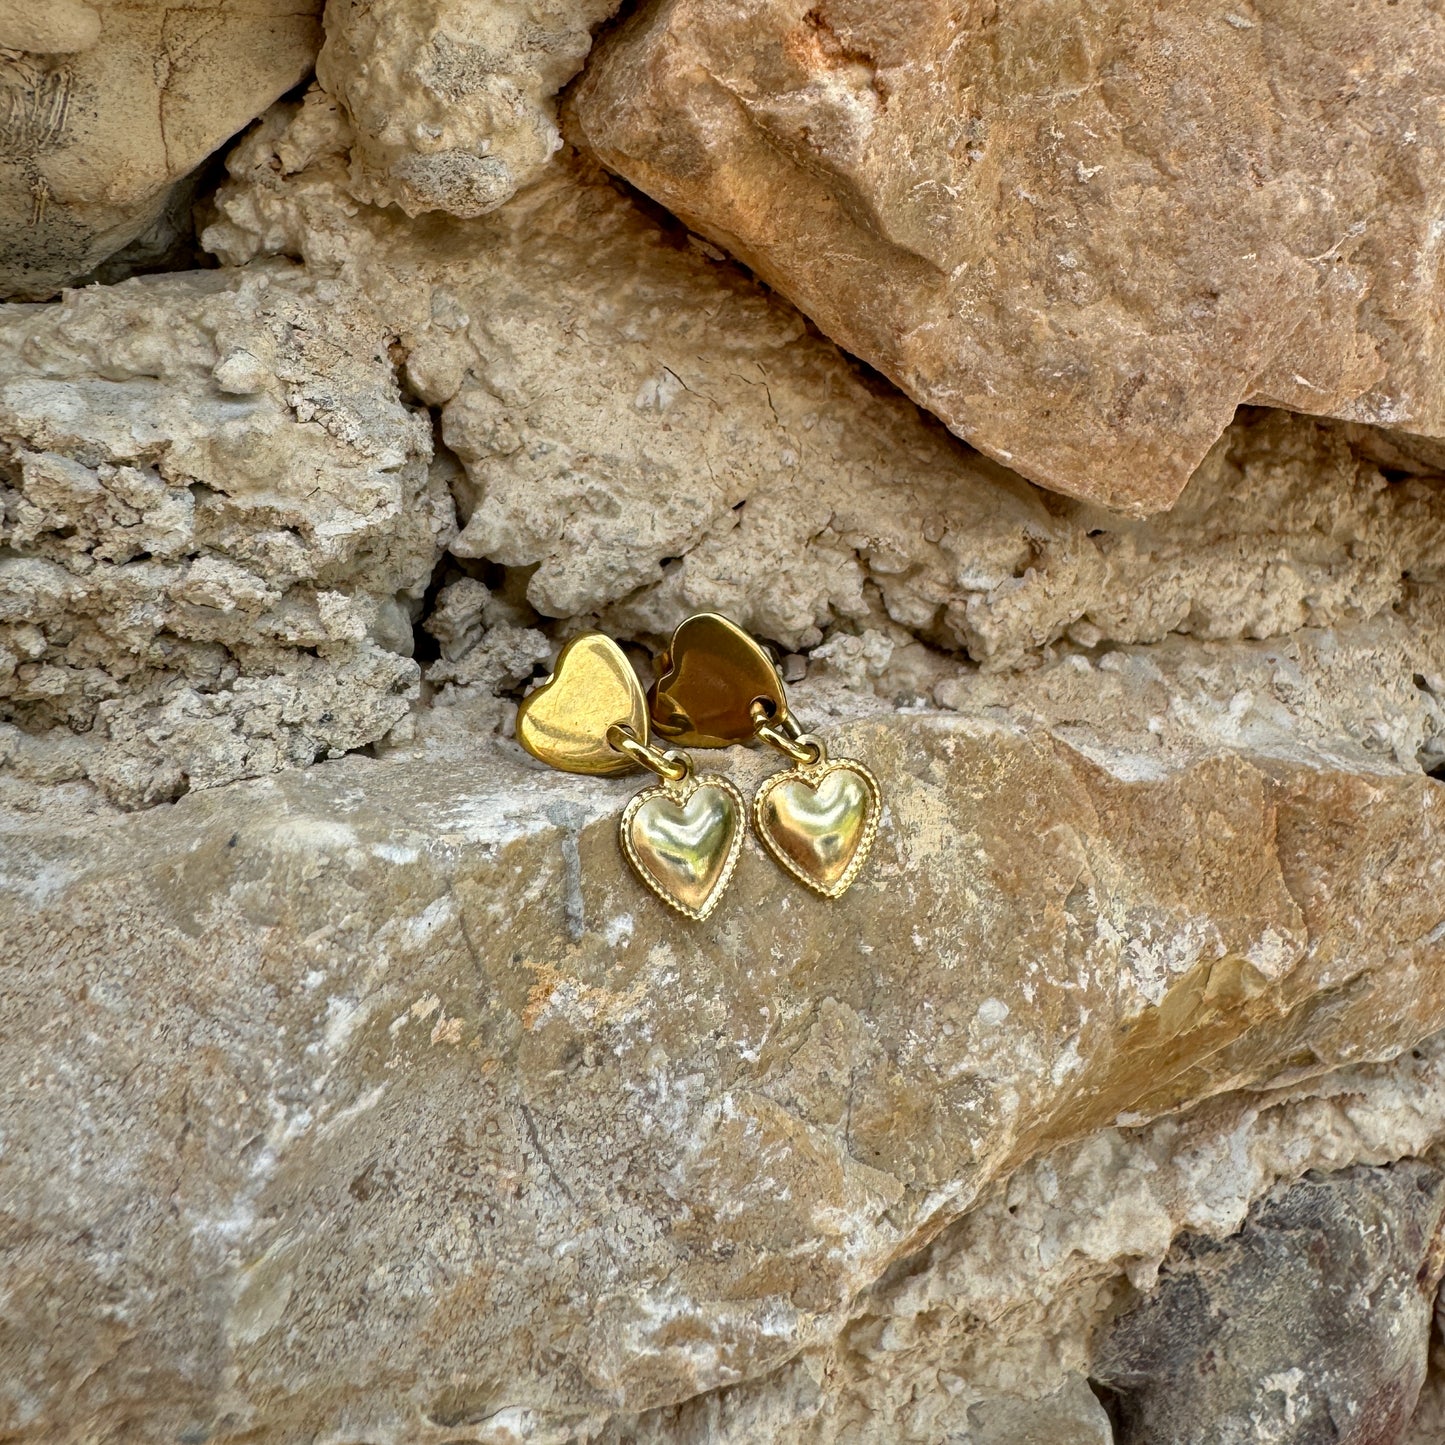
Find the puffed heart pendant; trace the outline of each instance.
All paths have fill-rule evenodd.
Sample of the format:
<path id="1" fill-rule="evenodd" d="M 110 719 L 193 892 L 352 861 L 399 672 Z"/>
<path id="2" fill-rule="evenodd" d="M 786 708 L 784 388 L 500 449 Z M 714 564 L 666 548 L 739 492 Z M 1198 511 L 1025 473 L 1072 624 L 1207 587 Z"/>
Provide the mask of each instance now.
<path id="1" fill-rule="evenodd" d="M 659 659 L 659 676 L 649 700 L 655 731 L 687 747 L 712 748 L 759 739 L 785 756 L 793 766 L 762 782 L 753 800 L 753 827 L 762 846 L 785 871 L 825 898 L 836 899 L 848 889 L 863 869 L 880 826 L 881 792 L 877 779 L 864 765 L 848 757 L 830 761 L 824 740 L 802 730 L 791 713 L 782 677 L 768 650 L 734 623 L 717 613 L 703 612 L 685 619 L 675 630 L 669 648 Z"/>
<path id="2" fill-rule="evenodd" d="M 622 848 L 642 882 L 673 908 L 695 921 L 707 918 L 726 888 L 736 867 L 743 845 L 744 800 L 731 782 L 717 775 L 690 776 L 643 790 L 628 802 L 621 821 Z"/>
<path id="3" fill-rule="evenodd" d="M 733 784 L 719 775 L 696 775 L 690 757 L 675 749 L 663 750 L 651 745 L 648 709 L 637 676 L 619 646 L 601 634 L 587 632 L 563 647 L 552 675 L 520 703 L 515 734 L 524 748 L 539 760 L 564 771 L 605 777 L 641 766 L 658 775 L 660 783 L 635 795 L 622 814 L 619 840 L 623 852 L 641 882 L 669 906 L 693 921 L 707 918 L 727 888 L 743 848 L 745 803 Z"/>
<path id="4" fill-rule="evenodd" d="M 765 848 L 784 869 L 825 898 L 837 898 L 848 889 L 863 867 L 878 831 L 881 792 L 871 772 L 854 759 L 829 760 L 824 752 L 815 763 L 795 766 L 764 780 L 754 799 L 754 829 Z"/>

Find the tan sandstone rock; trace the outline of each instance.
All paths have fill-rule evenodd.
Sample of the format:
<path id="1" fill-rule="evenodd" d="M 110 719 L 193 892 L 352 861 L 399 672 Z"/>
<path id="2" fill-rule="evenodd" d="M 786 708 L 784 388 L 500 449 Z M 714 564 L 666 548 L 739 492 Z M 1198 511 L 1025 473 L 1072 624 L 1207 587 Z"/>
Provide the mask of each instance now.
<path id="1" fill-rule="evenodd" d="M 618 1419 L 598 1438 L 607 1445 L 753 1445 L 817 1445 L 836 1440 L 925 1445 L 952 1438 L 974 1445 L 1113 1445 L 1114 1436 L 1086 1380 L 1095 1366 L 1095 1341 L 1123 1304 L 1149 1297 L 1172 1244 L 1183 1232 L 1218 1241 L 1237 1234 L 1251 1204 L 1276 1185 L 1315 1169 L 1324 1179 L 1354 1163 L 1378 1164 L 1439 1152 L 1443 1042 L 1438 1036 L 1392 1063 L 1339 1070 L 1305 1086 L 1216 1099 L 1183 1116 L 1104 1130 L 1083 1143 L 1058 1148 L 989 1190 L 922 1252 L 900 1262 L 858 1298 L 855 1315 L 836 1340 L 770 1375 L 667 1408 Z M 1422 1430 L 1435 1419 L 1432 1387 L 1420 1410 Z M 1439 1435 L 1420 1434 L 1410 1445 L 1434 1445 Z"/>
<path id="2" fill-rule="evenodd" d="M 377 0 L 332 0 L 326 10 L 326 40 L 316 67 L 324 86 L 346 108 L 357 133 L 350 183 L 358 199 L 378 205 L 395 204 L 409 215 L 438 210 L 469 218 L 494 210 L 536 177 L 561 144 L 552 96 L 579 71 L 591 43 L 591 31 L 613 14 L 621 0 Z"/>
<path id="3" fill-rule="evenodd" d="M 839 903 L 809 897 L 751 848 L 723 907 L 702 927 L 683 926 L 629 876 L 615 846 L 616 815 L 637 782 L 573 779 L 535 768 L 509 743 L 322 764 L 117 818 L 64 809 L 5 819 L 0 909 L 13 958 L 0 993 L 5 1035 L 28 1040 L 0 1061 L 6 1212 L 19 1226 L 3 1255 L 0 1422 L 20 1440 L 175 1436 L 564 1442 L 651 1410 L 728 1411 L 731 1388 L 760 1388 L 753 1434 L 652 1433 L 660 1439 L 837 1439 L 848 1416 L 878 1414 L 877 1440 L 937 1441 L 940 1421 L 1009 1415 L 997 1396 L 1037 1399 L 1079 1387 L 1084 1332 L 1127 1271 L 1141 1289 L 1179 1227 L 1231 1232 L 1259 1191 L 1308 1167 L 1395 1158 L 1433 1143 L 1442 1127 L 1438 1053 L 1330 1081 L 1326 1071 L 1389 1057 L 1445 1025 L 1445 789 L 1423 777 L 1222 756 L 1146 778 L 1099 766 L 1046 731 L 961 717 L 882 715 L 828 726 L 835 748 L 867 759 L 884 784 L 889 808 L 869 870 Z M 1203 1124 L 1157 1118 L 1196 1100 L 1273 1083 L 1275 1101 L 1223 1100 Z M 720 761 L 747 790 L 775 764 L 742 753 Z M 809 1392 L 831 1430 L 782 1430 Z M 1042 1331 L 1048 1295 L 1075 1301 Z M 1021 1335 L 997 1323 L 1012 1297 Z"/>
<path id="4" fill-rule="evenodd" d="M 1438 436 L 1445 431 L 1437 221 L 1445 135 L 1435 98 L 1445 84 L 1445 22 L 1430 8 L 1283 0 L 1224 7 L 1184 0 L 1142 8 L 1129 3 L 869 4 L 853 0 L 657 0 L 642 7 L 594 56 L 575 96 L 580 130 L 600 158 L 792 298 L 831 337 L 878 368 L 975 446 L 1044 486 L 1142 514 L 1170 506 L 1242 401 L 1256 401 Z"/>
<path id="5" fill-rule="evenodd" d="M 235 150 L 206 240 L 224 269 L 136 282 L 0 313 L 0 932 L 17 966 L 0 972 L 1 1114 L 0 1434 L 19 1439 L 358 1440 L 375 1445 L 774 1445 L 1112 1442 L 1089 1380 L 1099 1327 L 1149 1290 L 1181 1231 L 1222 1240 L 1278 1182 L 1430 1153 L 1445 1137 L 1445 787 L 1421 770 L 1445 768 L 1445 447 L 1402 434 L 1253 410 L 1228 427 L 1169 516 L 1137 520 L 1043 492 L 959 442 L 718 253 L 567 152 L 487 215 L 403 214 L 391 150 L 320 87 L 275 108 Z M 506 735 L 514 697 L 568 634 L 597 621 L 629 643 L 656 644 L 686 610 L 718 605 L 788 650 L 798 715 L 878 770 L 889 805 L 869 870 L 839 903 L 807 897 L 750 845 L 730 895 L 701 928 L 679 923 L 633 880 L 615 847 L 616 816 L 641 781 L 595 782 L 539 770 Z M 418 9 L 339 17 L 337 91 L 363 82 L 357 57 L 386 37 L 375 95 L 431 106 L 416 76 L 456 17 Z M 738 752 L 705 758 L 750 791 L 777 763 Z"/>
<path id="6" fill-rule="evenodd" d="M 5 0 L 0 5 L 0 297 L 43 298 L 85 274 L 161 220 L 174 184 L 309 73 L 320 41 L 321 0 L 248 0 L 248 4 L 105 0 Z"/>

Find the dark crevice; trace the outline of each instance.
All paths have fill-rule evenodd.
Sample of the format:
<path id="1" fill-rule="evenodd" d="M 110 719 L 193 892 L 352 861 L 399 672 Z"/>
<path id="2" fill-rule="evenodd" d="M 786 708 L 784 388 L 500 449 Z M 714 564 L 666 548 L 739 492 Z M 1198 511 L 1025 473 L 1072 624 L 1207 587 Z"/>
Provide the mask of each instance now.
<path id="1" fill-rule="evenodd" d="M 1128 1424 L 1122 1398 L 1117 1391 L 1102 1383 L 1091 1378 L 1087 1382 L 1089 1387 L 1099 1402 L 1109 1421 L 1111 1432 L 1116 1440 L 1122 1439 Z"/>
<path id="2" fill-rule="evenodd" d="M 443 587 L 462 573 L 453 571 L 450 565 L 454 561 L 449 554 L 444 553 L 434 568 L 416 617 L 413 628 L 413 644 L 412 659 L 422 668 L 441 657 L 439 643 L 425 625 L 435 609 L 437 598 Z"/>
<path id="3" fill-rule="evenodd" d="M 220 261 L 201 247 L 200 234 L 217 216 L 213 198 L 227 178 L 226 160 L 237 143 L 264 118 L 264 114 L 226 139 L 189 174 L 172 183 L 171 192 L 161 213 L 147 230 L 96 265 L 91 271 L 67 284 L 72 287 L 115 284 L 134 277 L 219 268 Z M 313 82 L 314 76 L 310 71 L 301 82 L 277 101 L 299 103 Z"/>
<path id="4" fill-rule="evenodd" d="M 499 622 L 534 627 L 551 636 L 557 624 L 539 617 L 528 601 L 527 590 L 535 567 L 508 567 L 487 558 L 465 558 L 445 550 L 437 557 L 425 590 L 410 609 L 412 621 L 412 657 L 424 673 L 419 706 L 424 710 L 433 698 L 433 686 L 426 676 L 431 665 L 443 660 L 443 644 L 451 628 L 441 627 L 442 637 L 432 631 L 445 589 L 467 579 L 481 584 L 491 596 L 478 621 L 481 629 L 477 640 Z M 399 350 L 392 352 L 392 364 L 404 401 L 430 416 L 433 435 L 433 465 L 452 479 L 451 491 L 459 522 L 466 519 L 465 497 L 457 484 L 464 476 L 463 466 L 442 437 L 441 407 L 422 405 L 409 389 L 405 374 L 405 354 Z M 526 683 L 510 692 L 520 696 Z"/>
<path id="5" fill-rule="evenodd" d="M 220 262 L 200 246 L 200 233 L 209 217 L 203 217 L 203 209 L 226 176 L 225 157 L 230 145 L 229 141 L 189 175 L 176 182 L 162 213 L 145 232 L 98 264 L 92 271 L 70 284 L 74 286 L 111 285 L 138 276 L 218 268 Z"/>

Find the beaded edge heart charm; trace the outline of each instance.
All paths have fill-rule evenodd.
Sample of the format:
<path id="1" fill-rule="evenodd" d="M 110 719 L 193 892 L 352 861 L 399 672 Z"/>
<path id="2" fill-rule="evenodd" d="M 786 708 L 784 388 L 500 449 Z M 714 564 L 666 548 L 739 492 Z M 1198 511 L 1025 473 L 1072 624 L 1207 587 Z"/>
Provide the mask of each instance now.
<path id="1" fill-rule="evenodd" d="M 669 906 L 694 921 L 702 921 L 711 913 L 727 888 L 741 856 L 745 832 L 746 804 L 740 792 L 728 779 L 716 774 L 705 774 L 644 789 L 630 800 L 620 820 L 619 830 L 622 849 L 639 880 Z M 731 833 L 723 860 L 710 887 L 697 903 L 692 903 L 670 891 L 665 879 L 654 873 L 634 840 L 634 822 L 646 807 L 662 798 L 683 811 L 699 792 L 710 789 L 724 794 L 732 819 Z"/>
<path id="2" fill-rule="evenodd" d="M 810 765 L 801 765 L 779 772 L 763 782 L 754 798 L 753 821 L 758 838 L 772 857 L 788 872 L 824 898 L 839 898 L 854 882 L 867 861 L 879 828 L 882 800 L 880 786 L 871 771 L 854 759 L 838 758 Z M 800 782 L 815 791 L 828 776 L 840 772 L 850 773 L 861 781 L 866 802 L 866 815 L 846 867 L 831 883 L 810 869 L 776 837 L 776 830 L 785 825 L 769 803 L 775 791 L 791 782 Z"/>

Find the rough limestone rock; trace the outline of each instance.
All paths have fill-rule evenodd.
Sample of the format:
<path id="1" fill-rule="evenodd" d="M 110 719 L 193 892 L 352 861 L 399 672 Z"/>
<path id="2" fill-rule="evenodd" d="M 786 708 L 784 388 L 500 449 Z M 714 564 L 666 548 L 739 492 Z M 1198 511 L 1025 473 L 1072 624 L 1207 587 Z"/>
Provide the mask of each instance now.
<path id="1" fill-rule="evenodd" d="M 1445 790 L 1425 778 L 1219 758 L 1150 779 L 1106 771 L 1046 732 L 942 715 L 904 717 L 876 712 L 828 725 L 830 738 L 877 769 L 890 804 L 870 869 L 841 903 L 811 898 L 752 849 L 724 906 L 702 927 L 682 927 L 628 874 L 615 846 L 616 814 L 636 784 L 570 778 L 531 766 L 513 744 L 334 761 L 120 816 L 63 808 L 6 819 L 0 905 L 13 958 L 0 999 L 6 1036 L 28 1039 L 0 1062 L 6 1209 L 19 1228 L 3 1255 L 0 1411 L 11 1435 L 503 1441 L 632 1438 L 633 1416 L 681 1411 L 648 1439 L 787 1439 L 788 1418 L 824 1414 L 816 1439 L 841 1438 L 848 1415 L 874 1408 L 880 1440 L 938 1440 L 938 1420 L 1007 1417 L 1007 1397 L 1082 1406 L 1083 1334 L 1127 1268 L 1143 1288 L 1180 1227 L 1232 1233 L 1251 1201 L 1283 1175 L 1427 1149 L 1444 1126 L 1440 1050 L 1369 1069 L 1445 1024 Z M 752 1431 L 709 1435 L 686 1422 L 754 1408 Z M 775 764 L 741 753 L 721 761 L 747 791 Z M 1157 1116 L 1226 1093 L 1200 1125 Z M 996 1326 L 1015 1299 L 1022 1338 Z"/>
<path id="2" fill-rule="evenodd" d="M 1445 21 L 1431 6 L 1262 0 L 1229 8 L 1198 0 L 955 4 L 934 0 L 885 5 L 842 0 L 652 0 L 600 48 L 575 94 L 584 139 L 606 163 L 789 295 L 831 338 L 878 368 L 975 446 L 1046 487 L 1140 513 L 1167 507 L 1245 400 L 1440 436 L 1445 430 L 1437 225 L 1445 135 L 1435 98 L 1445 84 Z"/>
<path id="3" fill-rule="evenodd" d="M 1381 615 L 1440 580 L 1445 563 L 1445 486 L 1440 459 L 1370 431 L 1258 412 L 1228 430 L 1172 514 L 1146 523 L 1047 495 L 958 443 L 891 390 L 871 384 L 794 312 L 682 234 L 669 233 L 605 183 L 562 169 L 496 215 L 466 224 L 435 219 L 422 229 L 355 207 L 347 192 L 350 132 L 322 92 L 299 107 L 281 107 L 236 150 L 206 243 L 233 265 L 270 253 L 292 254 L 362 290 L 400 332 L 408 384 L 441 413 L 443 436 L 465 467 L 457 555 L 530 570 L 527 599 L 547 617 L 594 616 L 627 635 L 665 636 L 687 611 L 714 606 L 788 649 L 815 646 L 833 629 L 890 628 L 997 670 L 1036 662 L 1041 648 L 1063 639 L 1082 647 L 1155 641 L 1176 630 L 1204 638 L 1263 637 Z"/>
<path id="4" fill-rule="evenodd" d="M 321 0 L 250 0 L 242 6 L 219 0 L 177 4 L 167 0 L 0 0 L 0 297 L 43 298 L 74 281 L 163 220 L 176 183 L 307 75 L 320 42 Z"/>
<path id="5" fill-rule="evenodd" d="M 591 31 L 614 13 L 620 0 L 383 0 L 332 0 L 326 10 L 326 40 L 316 67 L 323 85 L 347 110 L 356 131 L 350 187 L 358 199 L 377 205 L 397 205 L 410 216 L 432 210 L 471 218 L 495 209 L 537 176 L 561 144 L 552 96 L 578 72 L 591 44 Z"/>
<path id="6" fill-rule="evenodd" d="M 21 1445 L 162 1439 L 342 1445 L 1115 1445 L 1094 1347 L 1187 1250 L 1238 1249 L 1251 1207 L 1283 1185 L 1435 1155 L 1445 1129 L 1445 444 L 1409 433 L 1258 408 L 1220 419 L 1174 512 L 1145 521 L 1036 489 L 865 371 L 727 257 L 554 140 L 551 91 L 574 71 L 607 4 L 400 4 L 332 5 L 318 86 L 272 109 L 233 151 L 204 239 L 223 269 L 112 285 L 0 313 L 0 938 L 0 1140 L 0 1435 Z M 616 849 L 616 817 L 641 781 L 593 782 L 539 769 L 508 736 L 516 697 L 579 628 L 604 624 L 646 674 L 652 648 L 694 607 L 719 606 L 783 648 L 798 715 L 879 772 L 889 802 L 869 870 L 838 903 L 807 896 L 750 844 L 730 893 L 704 926 L 683 925 L 634 880 Z M 1344 333 L 1388 317 L 1428 372 L 1412 274 L 1330 306 Z M 1347 288 L 1415 212 L 1380 192 L 1381 216 L 1330 263 Z M 82 4 L 0 4 L 0 26 L 84 33 Z M 751 793 L 777 759 L 739 751 L 707 758 Z M 1359 1254 L 1340 1287 L 1419 1288 Z M 1445 1417 L 1444 1360 L 1411 1429 Z M 909 44 L 926 34 L 927 9 L 897 12 Z M 1247 327 L 1206 356 L 1250 359 Z M 1367 84 L 1359 114 L 1410 90 Z M 1287 248 L 1305 225 L 1292 211 L 1272 221 Z M 1395 143 L 1376 125 L 1361 166 Z"/>
<path id="7" fill-rule="evenodd" d="M 1366 624 L 1304 630 L 1267 642 L 1208 643 L 1173 637 L 1155 645 L 1109 649 L 1097 655 L 1067 651 L 1024 677 L 956 672 L 937 679 L 932 694 L 939 705 L 1001 718 L 1041 718 L 1105 763 L 1122 755 L 1154 770 L 1220 751 L 1260 751 L 1297 761 L 1366 768 L 1413 762 L 1439 777 L 1445 770 L 1445 690 L 1438 675 L 1417 671 L 1434 663 L 1445 646 L 1445 600 L 1436 593 Z M 877 682 L 896 689 L 917 676 L 938 676 L 907 646 L 890 650 L 886 640 L 878 650 L 886 658 Z M 838 664 L 839 641 L 825 645 L 828 672 L 860 692 L 877 686 L 857 664 Z"/>
<path id="8" fill-rule="evenodd" d="M 1408 1427 L 1401 1437 L 1401 1445 L 1432 1445 L 1445 1438 L 1445 1327 L 1442 1323 L 1442 1310 L 1437 1296 L 1435 1329 L 1430 1358 L 1430 1372 L 1422 1388 L 1417 1407 Z"/>
<path id="9" fill-rule="evenodd" d="M 209 271 L 74 292 L 61 304 L 0 312 L 0 759 L 38 780 L 87 776 L 129 806 L 367 745 L 405 716 L 420 684 L 413 649 L 413 617 L 455 521 L 445 479 L 429 471 L 430 425 L 399 398 L 384 325 L 355 298 L 282 265 L 243 274 Z"/>
<path id="10" fill-rule="evenodd" d="M 1117 1445 L 1256 1445 L 1283 1442 L 1339 1441 L 1341 1445 L 1385 1445 L 1399 1438 L 1415 1408 L 1426 1367 L 1435 1296 L 1445 1264 L 1445 1174 L 1423 1161 L 1403 1161 L 1385 1170 L 1358 1168 L 1305 1179 L 1255 1205 L 1242 1232 L 1225 1242 L 1185 1235 L 1170 1252 L 1157 1288 L 1115 1322 L 1095 1359 L 1095 1373 L 1116 1391 Z"/>

